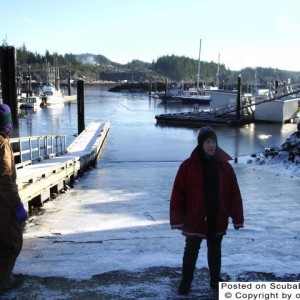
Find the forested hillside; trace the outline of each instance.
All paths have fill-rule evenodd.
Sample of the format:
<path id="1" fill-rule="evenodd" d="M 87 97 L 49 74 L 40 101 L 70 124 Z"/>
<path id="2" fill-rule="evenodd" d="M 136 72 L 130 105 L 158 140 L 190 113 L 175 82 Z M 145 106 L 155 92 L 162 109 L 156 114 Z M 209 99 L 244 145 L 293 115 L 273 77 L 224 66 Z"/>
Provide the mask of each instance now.
<path id="1" fill-rule="evenodd" d="M 50 54 L 47 50 L 44 55 L 37 53 L 33 53 L 27 50 L 25 44 L 17 50 L 17 59 L 18 71 L 24 79 L 28 71 L 29 66 L 32 73 L 32 77 L 38 81 L 42 81 L 46 80 L 47 69 L 50 65 L 59 67 L 61 80 L 67 79 L 70 71 L 72 78 L 83 78 L 89 81 L 97 81 L 101 80 L 112 81 L 120 81 L 124 80 L 131 81 L 145 81 L 152 80 L 163 81 L 167 78 L 172 81 L 195 82 L 198 70 L 198 61 L 184 56 L 169 55 L 160 57 L 151 63 L 135 60 L 124 65 L 112 61 L 102 55 L 88 54 L 67 54 L 61 55 L 57 53 Z M 274 80 L 285 81 L 299 81 L 300 76 L 300 72 L 292 72 L 292 71 L 258 67 L 259 68 L 246 68 L 239 71 L 233 71 L 229 69 L 223 64 L 218 65 L 216 62 L 201 61 L 200 74 L 200 80 L 209 84 L 217 82 L 217 73 L 219 74 L 218 79 L 220 83 L 235 83 L 237 78 L 241 74 L 243 83 L 254 83 L 255 81 L 259 84 L 270 82 L 274 82 Z"/>

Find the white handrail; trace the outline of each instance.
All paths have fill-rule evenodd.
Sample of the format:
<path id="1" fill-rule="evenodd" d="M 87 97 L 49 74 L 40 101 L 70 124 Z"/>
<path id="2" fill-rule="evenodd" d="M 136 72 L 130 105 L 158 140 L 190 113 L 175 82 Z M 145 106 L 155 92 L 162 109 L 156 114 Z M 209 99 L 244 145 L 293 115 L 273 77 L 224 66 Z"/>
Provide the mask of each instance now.
<path id="1" fill-rule="evenodd" d="M 66 153 L 66 135 L 44 135 L 42 136 L 35 136 L 16 138 L 11 138 L 10 141 L 13 151 L 17 169 L 27 165 L 31 164 L 35 161 L 39 161 L 44 158 L 48 158 L 51 156 L 63 155 L 62 154 Z"/>

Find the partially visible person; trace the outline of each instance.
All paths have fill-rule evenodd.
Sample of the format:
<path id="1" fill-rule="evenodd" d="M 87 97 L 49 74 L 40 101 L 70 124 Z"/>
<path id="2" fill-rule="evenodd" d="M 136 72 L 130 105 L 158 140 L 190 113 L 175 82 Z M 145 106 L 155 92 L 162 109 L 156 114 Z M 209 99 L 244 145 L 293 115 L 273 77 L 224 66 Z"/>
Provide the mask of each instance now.
<path id="1" fill-rule="evenodd" d="M 218 283 L 223 280 L 220 276 L 221 268 L 221 245 L 223 237 L 226 233 L 229 217 L 232 218 L 235 230 L 243 227 L 244 220 L 243 213 L 243 206 L 240 191 L 234 170 L 228 161 L 233 159 L 218 146 L 218 142 L 216 134 L 212 127 L 206 126 L 200 129 L 198 136 L 198 144 L 189 158 L 184 161 L 180 166 L 175 179 L 170 202 L 170 224 L 172 229 L 179 229 L 186 238 L 186 243 L 183 256 L 182 275 L 182 279 L 178 289 L 179 295 L 184 295 L 189 292 L 194 275 L 195 267 L 201 243 L 205 238 L 207 242 L 208 255 L 207 256 L 210 275 L 210 286 L 214 289 L 218 289 Z"/>
<path id="2" fill-rule="evenodd" d="M 12 273 L 18 256 L 22 248 L 23 240 L 23 229 L 22 224 L 27 218 L 27 213 L 20 198 L 16 182 L 16 173 L 13 153 L 9 141 L 10 136 L 13 128 L 12 124 L 11 111 L 8 105 L 4 104 L 0 104 L 0 290 L 4 291 L 12 288 L 15 280 Z"/>

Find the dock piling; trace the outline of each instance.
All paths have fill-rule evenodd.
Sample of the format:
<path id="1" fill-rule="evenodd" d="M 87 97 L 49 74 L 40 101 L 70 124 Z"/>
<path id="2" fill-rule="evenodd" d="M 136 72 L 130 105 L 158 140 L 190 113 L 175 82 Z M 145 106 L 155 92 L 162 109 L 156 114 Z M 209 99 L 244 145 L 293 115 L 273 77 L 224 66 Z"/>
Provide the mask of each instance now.
<path id="1" fill-rule="evenodd" d="M 152 91 L 152 80 L 150 80 L 149 85 L 149 97 L 151 95 Z"/>
<path id="2" fill-rule="evenodd" d="M 241 100 L 241 76 L 238 76 L 237 87 L 237 103 L 236 116 L 236 120 L 239 121 L 241 116 L 240 116 Z"/>
<path id="3" fill-rule="evenodd" d="M 165 81 L 165 98 L 167 96 L 168 88 L 168 79 L 166 76 Z"/>
<path id="4" fill-rule="evenodd" d="M 69 71 L 68 74 L 68 96 L 71 96 L 71 71 Z"/>
<path id="5" fill-rule="evenodd" d="M 82 80 L 78 80 L 77 83 L 77 97 L 78 123 L 78 134 L 85 130 L 85 125 L 84 106 L 84 81 Z"/>
<path id="6" fill-rule="evenodd" d="M 18 121 L 18 111 L 17 100 L 16 67 L 16 51 L 14 47 L 10 46 L 2 46 L 0 49 L 1 73 L 1 77 L 2 93 L 3 103 L 9 105 L 11 110 L 12 116 L 13 125 L 14 129 L 18 129 L 19 126 Z"/>

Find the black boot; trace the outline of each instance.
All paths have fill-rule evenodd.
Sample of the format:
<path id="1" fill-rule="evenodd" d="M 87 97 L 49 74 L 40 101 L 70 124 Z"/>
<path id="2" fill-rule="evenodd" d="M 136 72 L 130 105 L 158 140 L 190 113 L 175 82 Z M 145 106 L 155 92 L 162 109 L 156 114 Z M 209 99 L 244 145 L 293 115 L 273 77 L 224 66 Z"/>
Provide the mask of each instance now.
<path id="1" fill-rule="evenodd" d="M 221 266 L 221 247 L 222 237 L 211 237 L 207 239 L 208 253 L 208 263 L 210 274 L 210 285 L 212 289 L 218 290 L 218 284 L 223 281 L 221 277 L 220 278 Z"/>
<path id="2" fill-rule="evenodd" d="M 186 295 L 190 291 L 191 285 L 193 279 L 195 267 L 201 242 L 201 239 L 197 238 L 186 238 L 186 244 L 183 259 L 182 275 L 182 279 L 180 284 L 178 288 L 178 294 L 182 295 Z"/>
<path id="3" fill-rule="evenodd" d="M 215 290 L 218 290 L 219 288 L 219 282 L 224 282 L 224 280 L 220 277 L 212 279 L 210 281 L 210 287 Z"/>
<path id="4" fill-rule="evenodd" d="M 178 288 L 178 294 L 181 295 L 185 295 L 189 293 L 191 286 L 191 281 L 189 281 L 182 279 L 182 280 Z"/>
<path id="5" fill-rule="evenodd" d="M 195 266 L 196 265 L 188 265 L 184 260 L 183 266 L 182 279 L 180 284 L 178 288 L 178 294 L 181 295 L 186 295 L 190 291 L 192 280 L 193 282 L 193 277 Z"/>

